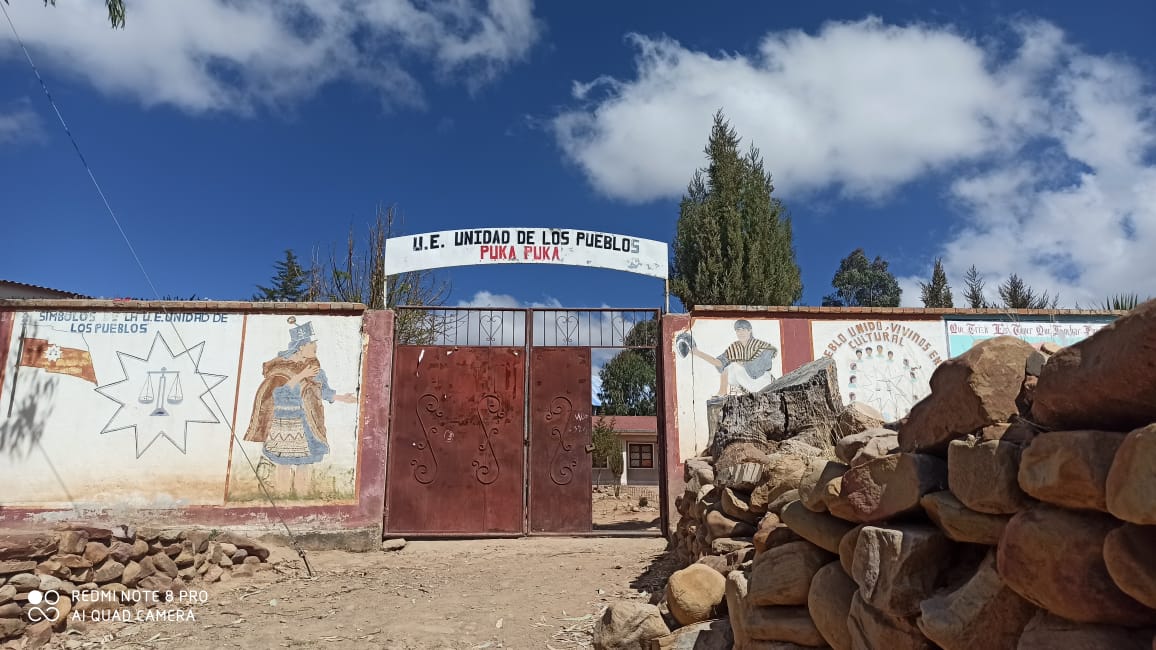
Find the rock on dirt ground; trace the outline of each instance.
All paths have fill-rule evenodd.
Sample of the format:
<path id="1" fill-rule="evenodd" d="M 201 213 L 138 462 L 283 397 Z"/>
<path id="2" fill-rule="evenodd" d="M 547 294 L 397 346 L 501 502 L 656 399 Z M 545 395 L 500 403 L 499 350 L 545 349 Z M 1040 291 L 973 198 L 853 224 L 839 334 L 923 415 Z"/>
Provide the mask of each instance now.
<path id="1" fill-rule="evenodd" d="M 54 636 L 47 647 L 77 649 L 100 648 L 166 649 L 213 648 L 381 648 L 400 649 L 591 648 L 593 625 L 608 603 L 623 600 L 656 601 L 676 563 L 665 555 L 666 541 L 656 538 L 533 538 L 500 540 L 410 541 L 402 551 L 359 553 L 332 551 L 307 553 L 315 578 L 309 578 L 293 550 L 273 547 L 274 570 L 256 573 L 253 577 L 208 585 L 208 603 L 191 606 L 197 621 L 98 622 Z"/>

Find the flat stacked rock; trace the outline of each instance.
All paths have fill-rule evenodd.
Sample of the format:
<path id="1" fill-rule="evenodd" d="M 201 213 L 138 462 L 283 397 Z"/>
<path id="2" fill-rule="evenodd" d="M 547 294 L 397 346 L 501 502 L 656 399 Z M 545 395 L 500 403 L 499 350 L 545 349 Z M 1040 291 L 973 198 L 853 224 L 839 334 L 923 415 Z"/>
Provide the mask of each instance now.
<path id="1" fill-rule="evenodd" d="M 194 585 L 252 576 L 255 571 L 269 570 L 269 549 L 256 541 L 229 532 L 219 533 L 190 529 L 162 529 L 126 526 L 108 528 L 76 525 L 49 532 L 24 532 L 0 533 L 0 641 L 27 635 L 31 648 L 45 644 L 54 632 L 62 632 L 74 621 L 99 619 L 99 611 L 120 609 L 118 597 L 102 597 L 100 592 L 151 592 L 179 594 Z M 54 621 L 32 621 L 29 613 L 38 603 L 30 602 L 29 593 L 56 591 L 60 598 L 54 605 L 59 614 Z M 134 607 L 148 607 L 149 601 L 134 601 Z M 74 602 L 74 593 L 82 597 Z"/>

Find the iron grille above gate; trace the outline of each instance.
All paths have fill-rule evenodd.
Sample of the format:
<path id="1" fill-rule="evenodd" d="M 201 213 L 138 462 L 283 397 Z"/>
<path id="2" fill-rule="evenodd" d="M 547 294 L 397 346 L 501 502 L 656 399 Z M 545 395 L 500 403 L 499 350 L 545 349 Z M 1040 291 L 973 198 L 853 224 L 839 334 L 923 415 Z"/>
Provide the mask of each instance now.
<path id="1" fill-rule="evenodd" d="M 406 344 L 451 346 L 524 347 L 529 337 L 534 347 L 645 348 L 657 347 L 659 309 L 612 309 L 608 308 L 576 309 L 543 309 L 398 307 L 399 343 Z"/>

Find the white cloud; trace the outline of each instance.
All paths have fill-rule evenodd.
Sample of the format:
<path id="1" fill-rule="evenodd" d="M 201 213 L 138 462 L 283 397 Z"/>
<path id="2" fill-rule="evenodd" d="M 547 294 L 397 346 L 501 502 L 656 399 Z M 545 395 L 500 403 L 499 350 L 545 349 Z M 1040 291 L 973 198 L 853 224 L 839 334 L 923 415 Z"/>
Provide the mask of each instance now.
<path id="1" fill-rule="evenodd" d="M 575 106 L 557 115 L 550 124 L 563 153 L 601 194 L 628 202 L 676 198 L 684 192 L 693 170 L 704 165 L 703 149 L 714 112 L 721 107 L 746 144 L 759 146 L 781 196 L 796 197 L 834 189 L 847 199 L 883 201 L 905 184 L 947 171 L 956 179 L 946 190 L 943 219 L 958 218 L 941 250 L 928 250 L 927 263 L 940 254 L 961 302 L 964 270 L 973 263 L 986 276 L 990 292 L 1013 271 L 1039 291 L 1059 292 L 1063 306 L 1101 301 L 1108 292 L 1156 291 L 1156 210 L 1156 103 L 1149 79 L 1124 59 L 1087 53 L 1051 23 L 1027 20 L 1014 25 L 1014 43 L 967 37 L 950 27 L 927 25 L 894 26 L 873 18 L 828 24 L 812 34 L 795 30 L 769 33 L 754 53 L 707 54 L 665 38 L 634 35 L 637 71 L 633 79 L 602 78 L 573 84 Z M 905 304 L 919 305 L 918 278 L 902 278 Z"/>
<path id="2" fill-rule="evenodd" d="M 377 88 L 386 105 L 422 105 L 422 89 L 410 69 L 425 62 L 446 82 L 463 82 L 473 91 L 525 57 L 541 33 L 533 13 L 533 0 L 489 0 L 482 5 L 464 0 L 445 3 L 423 3 L 410 0 L 364 0 L 245 2 L 219 0 L 130 3 L 125 30 L 109 29 L 103 1 L 89 0 L 46 8 L 34 2 L 14 3 L 7 8 L 34 56 L 55 72 L 79 77 L 110 96 L 127 96 L 146 106 L 171 105 L 190 112 L 215 111 L 247 112 L 259 107 L 282 108 L 332 82 L 344 80 Z M 0 36 L 0 55 L 17 55 L 11 35 Z"/>
<path id="3" fill-rule="evenodd" d="M 555 298 L 546 296 L 544 301 L 536 301 L 524 303 L 513 296 L 508 294 L 497 294 L 485 290 L 476 292 L 474 296 L 467 300 L 460 300 L 456 307 L 488 307 L 502 309 L 545 308 L 558 308 L 563 305 Z"/>
<path id="4" fill-rule="evenodd" d="M 0 107 L 0 145 L 9 144 L 39 139 L 43 134 L 41 122 L 38 115 L 21 102 L 8 107 Z"/>

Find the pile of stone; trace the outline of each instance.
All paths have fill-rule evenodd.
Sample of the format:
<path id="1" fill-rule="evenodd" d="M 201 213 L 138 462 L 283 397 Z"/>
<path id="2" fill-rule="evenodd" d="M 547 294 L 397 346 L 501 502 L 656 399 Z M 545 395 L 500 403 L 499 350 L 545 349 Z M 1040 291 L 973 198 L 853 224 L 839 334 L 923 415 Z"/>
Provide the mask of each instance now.
<path id="1" fill-rule="evenodd" d="M 990 339 L 938 367 L 931 380 L 932 392 L 902 421 L 880 427 L 861 410 L 845 410 L 830 430 L 834 453 L 802 454 L 769 435 L 763 449 L 746 439 L 724 446 L 714 457 L 688 460 L 675 551 L 691 565 L 671 575 L 662 603 L 609 609 L 596 629 L 596 648 L 787 648 L 803 647 L 973 650 L 982 649 L 1108 648 L 1126 650 L 1156 650 L 1156 301 L 1145 304 L 1083 342 L 1063 348 L 1036 348 L 1013 337 Z M 615 624 L 627 614 L 651 622 L 630 640 L 618 642 Z"/>
<path id="2" fill-rule="evenodd" d="M 40 647 L 55 633 L 83 621 L 100 620 L 100 611 L 121 610 L 124 602 L 131 602 L 134 609 L 178 601 L 187 606 L 190 599 L 176 597 L 194 585 L 252 576 L 255 571 L 270 569 L 268 547 L 234 533 L 186 529 L 70 526 L 61 531 L 0 533 L 0 641 L 26 635 L 26 647 Z M 132 596 L 99 596 L 103 592 L 124 592 Z M 146 594 L 159 594 L 161 598 L 155 601 Z"/>

